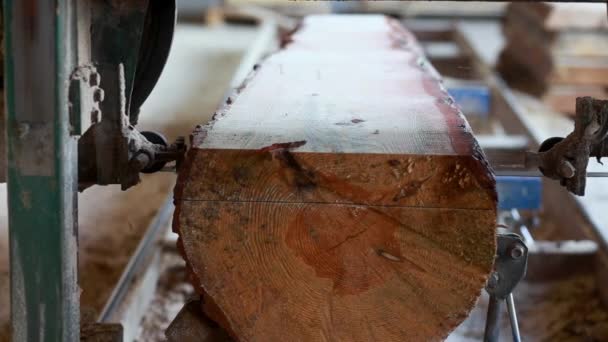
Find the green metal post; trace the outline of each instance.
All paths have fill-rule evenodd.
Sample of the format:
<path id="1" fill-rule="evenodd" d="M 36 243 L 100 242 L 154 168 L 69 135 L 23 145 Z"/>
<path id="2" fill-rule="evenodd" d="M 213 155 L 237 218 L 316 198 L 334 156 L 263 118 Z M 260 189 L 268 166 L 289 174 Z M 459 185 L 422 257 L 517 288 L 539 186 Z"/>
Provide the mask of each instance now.
<path id="1" fill-rule="evenodd" d="M 0 99 L 0 183 L 6 182 L 6 138 L 4 104 L 3 87 L 2 87 Z M 4 31 L 2 23 L 3 19 L 2 14 L 2 5 L 0 1 L 0 41 L 4 41 L 2 37 Z M 0 65 L 4 64 L 3 58 L 0 57 Z"/>
<path id="2" fill-rule="evenodd" d="M 10 243 L 12 340 L 16 342 L 27 341 L 79 341 L 79 289 L 77 281 L 77 184 L 76 173 L 77 165 L 76 138 L 70 135 L 70 125 L 68 111 L 68 82 L 76 57 L 74 4 L 76 0 L 4 0 L 5 56 L 5 87 L 7 104 L 9 225 Z"/>

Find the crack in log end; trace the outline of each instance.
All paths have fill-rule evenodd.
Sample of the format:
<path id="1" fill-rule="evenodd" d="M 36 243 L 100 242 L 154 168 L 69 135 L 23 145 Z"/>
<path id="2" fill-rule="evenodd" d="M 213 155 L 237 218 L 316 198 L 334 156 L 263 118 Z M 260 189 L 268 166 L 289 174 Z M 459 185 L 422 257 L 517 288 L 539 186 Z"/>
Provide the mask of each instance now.
<path id="1" fill-rule="evenodd" d="M 289 151 L 285 150 L 273 152 L 274 157 L 276 157 L 282 164 L 286 168 L 293 171 L 290 178 L 292 182 L 296 186 L 299 191 L 312 191 L 317 187 L 317 183 L 315 175 L 312 171 L 304 169 Z"/>
<path id="2" fill-rule="evenodd" d="M 287 183 L 296 187 L 298 191 L 312 191 L 317 188 L 318 183 L 314 172 L 306 169 L 298 162 L 294 156 L 287 148 L 294 148 L 299 147 L 305 144 L 305 141 L 300 141 L 298 142 L 279 144 L 274 144 L 268 147 L 263 148 L 262 151 L 270 151 L 273 158 L 278 160 L 282 166 L 281 171 L 283 178 Z M 286 145 L 289 147 L 281 147 Z"/>
<path id="3" fill-rule="evenodd" d="M 346 236 L 343 240 L 332 246 L 327 249 L 328 253 L 330 251 L 332 251 L 341 246 L 350 240 L 354 239 L 358 237 L 367 231 L 367 228 L 362 229 L 362 230 L 351 235 Z"/>

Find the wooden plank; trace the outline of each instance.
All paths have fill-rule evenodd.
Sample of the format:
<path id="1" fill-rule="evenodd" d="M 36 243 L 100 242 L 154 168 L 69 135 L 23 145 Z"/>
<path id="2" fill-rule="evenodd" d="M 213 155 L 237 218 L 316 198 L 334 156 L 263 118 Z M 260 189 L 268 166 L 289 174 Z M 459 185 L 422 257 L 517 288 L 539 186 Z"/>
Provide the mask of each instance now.
<path id="1" fill-rule="evenodd" d="M 603 4 L 578 4 L 514 3 L 509 5 L 503 25 L 503 31 L 507 42 L 501 54 L 497 68 L 503 77 L 511 86 L 537 96 L 542 95 L 554 85 L 608 86 L 608 64 L 606 60 L 607 31 L 608 25 Z"/>
<path id="2" fill-rule="evenodd" d="M 519 2 L 513 2 L 507 6 L 506 12 L 505 16 L 510 20 L 518 21 L 526 26 L 530 26 L 534 29 L 539 29 L 547 32 L 551 32 L 565 30 L 587 30 L 608 29 L 608 20 L 605 15 L 606 9 L 604 4 L 577 3 L 551 3 L 547 2 L 543 3 L 537 2 L 533 3 Z"/>
<path id="3" fill-rule="evenodd" d="M 535 80 L 546 88 L 553 84 L 560 85 L 579 85 L 588 86 L 592 85 L 603 86 L 608 85 L 608 64 L 605 57 L 599 56 L 601 48 L 599 44 L 597 51 L 590 49 L 585 49 L 581 46 L 551 46 L 541 47 L 535 41 L 531 41 L 524 38 L 518 38 L 508 42 L 501 54 L 498 69 L 506 79 L 521 77 L 521 73 L 516 68 L 522 69 L 523 73 L 531 75 Z"/>
<path id="4" fill-rule="evenodd" d="M 575 112 L 576 97 L 590 96 L 596 98 L 604 98 L 608 97 L 605 87 L 595 86 L 562 86 L 556 85 L 549 88 L 542 98 L 542 101 L 548 106 L 555 111 L 567 114 L 574 116 Z"/>
<path id="5" fill-rule="evenodd" d="M 495 248 L 496 198 L 494 177 L 462 114 L 441 85 L 439 76 L 425 59 L 413 36 L 395 22 L 380 16 L 315 16 L 307 18 L 285 49 L 266 59 L 218 112 L 210 124 L 197 127 L 175 191 L 176 210 L 174 228 L 180 235 L 179 243 L 191 272 L 193 283 L 203 297 L 205 313 L 238 340 L 288 341 L 297 340 L 435 340 L 443 338 L 468 315 L 492 267 Z"/>
<path id="6" fill-rule="evenodd" d="M 558 56 L 554 56 L 553 60 L 555 64 L 555 68 L 546 82 L 550 84 L 591 86 L 589 85 L 608 86 L 608 62 L 602 58 L 589 58 Z"/>

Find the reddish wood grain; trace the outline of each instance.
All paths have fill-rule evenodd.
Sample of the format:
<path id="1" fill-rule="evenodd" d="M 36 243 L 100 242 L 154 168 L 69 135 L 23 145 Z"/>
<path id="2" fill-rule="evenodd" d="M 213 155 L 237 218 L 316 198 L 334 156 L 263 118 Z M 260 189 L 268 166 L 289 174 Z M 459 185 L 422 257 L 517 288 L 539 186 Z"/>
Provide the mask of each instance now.
<path id="1" fill-rule="evenodd" d="M 193 284 L 203 296 L 205 312 L 239 341 L 422 341 L 442 339 L 468 315 L 492 267 L 495 245 L 496 198 L 494 178 L 463 116 L 440 84 L 439 76 L 424 58 L 414 38 L 397 24 L 381 16 L 320 16 L 307 18 L 285 49 L 267 59 L 217 114 L 212 123 L 197 128 L 176 188 L 174 228 L 180 235 L 180 246 L 191 272 Z"/>

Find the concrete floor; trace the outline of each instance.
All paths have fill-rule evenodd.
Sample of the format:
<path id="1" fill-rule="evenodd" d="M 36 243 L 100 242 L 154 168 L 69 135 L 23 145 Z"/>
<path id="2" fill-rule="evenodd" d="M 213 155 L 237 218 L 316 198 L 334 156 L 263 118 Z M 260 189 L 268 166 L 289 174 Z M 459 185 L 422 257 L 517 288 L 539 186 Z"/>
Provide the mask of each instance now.
<path id="1" fill-rule="evenodd" d="M 170 141 L 179 135 L 188 135 L 195 125 L 207 122 L 221 101 L 243 54 L 256 36 L 256 27 L 234 26 L 205 27 L 192 25 L 178 25 L 172 51 L 166 68 L 156 88 L 142 108 L 139 130 L 154 130 L 164 133 Z M 125 192 L 120 191 L 120 186 L 92 187 L 79 195 L 80 270 L 81 304 L 85 311 L 97 313 L 101 310 L 140 238 L 158 209 L 172 190 L 176 175 L 166 173 L 144 176 L 142 184 Z M 8 239 L 6 199 L 6 184 L 0 184 L 0 342 L 8 341 L 9 315 L 9 282 Z"/>

